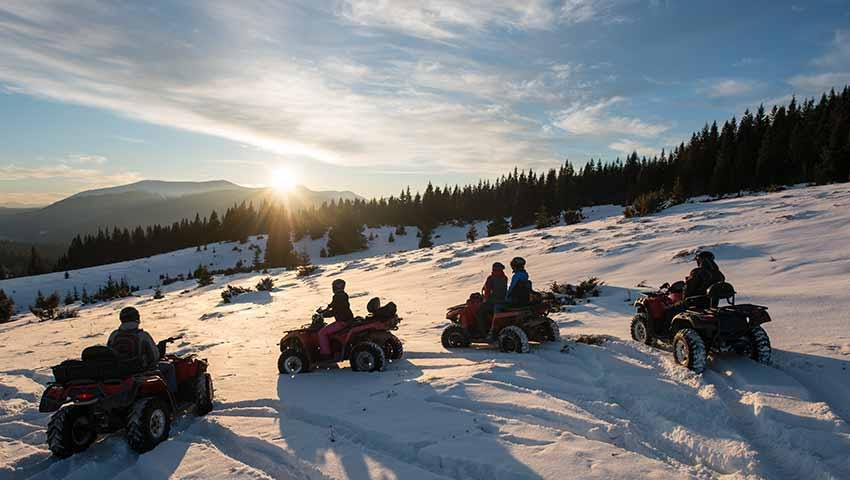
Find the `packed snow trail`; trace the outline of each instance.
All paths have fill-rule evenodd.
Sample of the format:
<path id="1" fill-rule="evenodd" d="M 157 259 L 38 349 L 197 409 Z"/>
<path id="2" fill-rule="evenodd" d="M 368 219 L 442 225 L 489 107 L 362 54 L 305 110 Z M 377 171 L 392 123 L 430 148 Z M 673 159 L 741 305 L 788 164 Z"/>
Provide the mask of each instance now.
<path id="1" fill-rule="evenodd" d="M 677 206 L 650 218 L 624 220 L 613 206 L 586 210 L 589 220 L 577 225 L 516 232 L 471 243 L 461 242 L 465 227 L 441 227 L 433 249 L 395 252 L 415 244 L 415 230 L 392 246 L 381 229 L 369 252 L 318 261 L 322 272 L 302 280 L 290 272 L 272 272 L 278 286 L 273 292 L 244 295 L 231 304 L 221 304 L 220 291 L 227 284 L 253 287 L 261 276 L 249 274 L 217 279 L 214 286 L 197 289 L 192 281 L 165 287 L 166 299 L 152 300 L 151 290 L 120 301 L 83 308 L 76 319 L 37 323 L 29 315 L 0 329 L 0 478 L 281 478 L 306 479 L 773 478 L 850 479 L 850 331 L 848 322 L 850 275 L 850 185 L 835 185 Z M 144 327 L 158 339 L 184 332 L 176 351 L 209 358 L 218 396 L 214 412 L 203 418 L 178 419 L 168 441 L 143 456 L 132 452 L 120 433 L 103 438 L 85 452 L 63 461 L 50 458 L 44 442 L 48 416 L 36 412 L 40 395 L 52 377 L 49 367 L 106 338 L 117 323 L 117 310 L 130 304 L 142 312 Z M 769 367 L 727 354 L 711 360 L 703 376 L 675 366 L 669 351 L 633 343 L 627 331 L 640 284 L 656 285 L 683 277 L 690 270 L 689 251 L 710 246 L 742 301 L 767 305 L 774 321 L 765 325 L 774 347 L 774 361 Z M 478 347 L 448 352 L 439 345 L 446 310 L 479 288 L 492 261 L 506 262 L 515 255 L 524 255 L 537 290 L 553 281 L 574 283 L 594 275 L 607 282 L 600 296 L 553 315 L 565 337 L 587 332 L 610 336 L 601 346 L 571 342 L 534 346 L 527 356 Z M 330 299 L 330 281 L 345 277 L 355 312 L 361 312 L 372 295 L 397 302 L 403 320 L 398 333 L 405 343 L 406 357 L 376 374 L 354 373 L 347 366 L 291 377 L 277 375 L 278 342 L 284 331 L 309 321 L 310 312 Z M 204 253 L 193 250 L 70 273 L 71 278 L 96 280 L 120 269 L 137 285 L 155 278 L 163 267 L 181 273 L 208 259 L 226 266 L 244 253 L 220 243 Z M 25 297 L 65 281 L 55 274 L 0 282 L 0 288 Z M 212 250 L 229 253 L 227 259 L 209 259 Z M 301 246 L 317 251 L 321 243 L 304 241 Z"/>

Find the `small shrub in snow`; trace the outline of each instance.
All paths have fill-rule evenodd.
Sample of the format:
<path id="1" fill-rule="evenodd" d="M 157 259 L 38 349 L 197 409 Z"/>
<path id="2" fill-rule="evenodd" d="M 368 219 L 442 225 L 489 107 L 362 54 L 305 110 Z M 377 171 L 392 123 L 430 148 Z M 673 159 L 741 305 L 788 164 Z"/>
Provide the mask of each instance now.
<path id="1" fill-rule="evenodd" d="M 571 225 L 579 223 L 584 219 L 583 215 L 581 210 L 567 210 L 563 212 L 563 217 L 565 225 Z"/>
<path id="2" fill-rule="evenodd" d="M 315 265 L 304 265 L 297 267 L 297 274 L 296 272 L 297 277 L 304 277 L 309 276 L 318 271 L 319 267 Z"/>
<path id="3" fill-rule="evenodd" d="M 418 248 L 430 248 L 434 246 L 433 242 L 431 238 L 432 234 L 431 227 L 423 226 L 419 228 L 420 234 L 420 240 L 418 244 Z"/>
<path id="4" fill-rule="evenodd" d="M 623 213 L 625 218 L 632 218 L 650 215 L 659 211 L 672 205 L 670 198 L 663 189 L 656 191 L 648 192 L 637 197 L 632 204 L 626 207 Z"/>
<path id="5" fill-rule="evenodd" d="M 329 256 L 325 247 L 322 247 L 320 251 L 320 256 L 321 258 L 325 258 Z"/>
<path id="6" fill-rule="evenodd" d="M 208 271 L 207 266 L 199 265 L 195 271 L 194 271 L 193 275 L 197 282 L 199 287 L 204 287 L 213 284 L 213 275 Z"/>
<path id="7" fill-rule="evenodd" d="M 60 300 L 59 295 L 55 292 L 45 298 L 41 291 L 38 291 L 36 300 L 34 305 L 29 305 L 30 312 L 42 321 L 53 319 L 59 306 Z"/>
<path id="8" fill-rule="evenodd" d="M 72 318 L 79 318 L 79 313 L 77 309 L 62 309 L 55 315 L 55 320 L 60 320 Z"/>
<path id="9" fill-rule="evenodd" d="M 490 222 L 487 226 L 487 236 L 493 236 L 497 235 L 506 234 L 510 232 L 510 228 L 508 222 L 503 217 L 499 217 Z"/>
<path id="10" fill-rule="evenodd" d="M 221 292 L 221 296 L 224 303 L 232 303 L 232 298 L 242 294 L 250 292 L 251 290 L 247 288 L 239 287 L 235 287 L 228 284 L 225 289 Z"/>
<path id="11" fill-rule="evenodd" d="M 557 223 L 557 217 L 552 216 L 544 206 L 541 206 L 535 214 L 535 226 L 539 229 L 551 227 Z"/>
<path id="12" fill-rule="evenodd" d="M 599 288 L 604 285 L 604 282 L 600 281 L 595 277 L 591 277 L 575 286 L 571 284 L 561 284 L 556 281 L 550 285 L 550 291 L 554 294 L 568 297 L 571 299 L 582 299 L 590 297 L 597 297 L 600 293 Z"/>
<path id="13" fill-rule="evenodd" d="M 403 236 L 407 234 L 406 227 L 403 225 L 398 225 L 395 230 L 395 232 L 394 232 L 396 236 Z"/>
<path id="14" fill-rule="evenodd" d="M 395 237 L 393 233 L 394 232 L 390 232 L 388 238 L 388 243 L 394 243 L 395 241 Z"/>
<path id="15" fill-rule="evenodd" d="M 1 288 L 0 291 L 0 323 L 4 323 L 9 322 L 14 312 L 14 301 L 9 297 L 6 294 Z"/>
<path id="16" fill-rule="evenodd" d="M 474 223 L 470 223 L 466 234 L 466 238 L 469 243 L 473 243 L 477 240 L 478 236 L 478 231 Z"/>
<path id="17" fill-rule="evenodd" d="M 67 306 L 73 304 L 75 301 L 73 294 L 69 291 L 68 291 L 63 301 L 63 305 Z"/>
<path id="18" fill-rule="evenodd" d="M 156 288 L 154 294 L 153 299 L 157 300 L 165 298 L 164 297 L 164 295 L 161 289 L 162 288 Z"/>
<path id="19" fill-rule="evenodd" d="M 274 287 L 274 280 L 270 277 L 264 277 L 256 286 L 256 291 L 271 291 Z"/>

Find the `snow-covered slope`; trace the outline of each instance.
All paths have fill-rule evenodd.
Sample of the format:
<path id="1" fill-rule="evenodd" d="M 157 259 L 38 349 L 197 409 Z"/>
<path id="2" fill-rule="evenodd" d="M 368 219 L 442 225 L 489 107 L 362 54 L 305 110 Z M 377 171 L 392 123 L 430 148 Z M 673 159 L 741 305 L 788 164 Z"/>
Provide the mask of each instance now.
<path id="1" fill-rule="evenodd" d="M 0 327 L 0 478 L 273 478 L 348 479 L 723 478 L 850 478 L 850 319 L 850 248 L 850 185 L 843 184 L 677 206 L 650 218 L 624 220 L 615 208 L 602 208 L 583 224 L 513 233 L 476 242 L 447 243 L 428 250 L 413 250 L 415 231 L 389 245 L 383 230 L 373 242 L 373 257 L 363 253 L 344 258 L 314 259 L 323 266 L 319 275 L 300 280 L 291 272 L 273 272 L 279 288 L 269 295 L 253 294 L 227 306 L 219 302 L 223 284 L 254 285 L 255 274 L 216 279 L 216 285 L 196 290 L 191 282 L 166 286 L 166 299 L 154 301 L 147 291 L 134 298 L 83 309 L 78 319 L 28 324 L 29 317 Z M 102 342 L 117 322 L 117 310 L 131 304 L 142 311 L 144 325 L 157 339 L 180 332 L 187 336 L 181 351 L 195 351 L 211 361 L 218 397 L 214 412 L 203 419 L 185 418 L 176 423 L 170 440 L 146 455 L 132 453 L 120 435 L 105 438 L 84 453 L 62 462 L 50 458 L 44 446 L 46 416 L 36 412 L 39 395 L 50 378 L 49 366 L 77 354 L 86 345 Z M 714 358 L 703 376 L 673 366 L 670 353 L 628 341 L 628 324 L 641 281 L 653 285 L 683 277 L 691 267 L 678 252 L 710 246 L 743 300 L 768 305 L 774 321 L 765 326 L 774 343 L 774 364 L 766 367 L 731 355 Z M 592 332 L 613 337 L 601 347 L 574 343 L 562 354 L 559 344 L 534 347 L 529 355 L 504 354 L 486 349 L 447 352 L 439 344 L 445 309 L 479 288 L 490 263 L 524 255 L 537 289 L 552 281 L 575 282 L 593 274 L 607 283 L 602 296 L 553 316 L 564 335 Z M 355 310 L 362 311 L 371 295 L 396 302 L 404 319 L 399 332 L 408 353 L 379 374 L 359 374 L 345 368 L 290 377 L 276 375 L 277 342 L 284 331 L 307 321 L 311 310 L 329 300 L 331 279 L 345 277 Z M 437 242 L 463 238 L 464 227 L 444 227 Z"/>

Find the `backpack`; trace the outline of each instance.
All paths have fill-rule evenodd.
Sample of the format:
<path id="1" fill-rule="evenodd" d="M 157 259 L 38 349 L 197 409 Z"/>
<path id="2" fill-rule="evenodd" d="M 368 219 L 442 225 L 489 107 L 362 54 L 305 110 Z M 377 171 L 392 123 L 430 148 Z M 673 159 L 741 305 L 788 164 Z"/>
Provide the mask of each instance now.
<path id="1" fill-rule="evenodd" d="M 139 358 L 141 355 L 141 342 L 137 330 L 119 330 L 109 345 L 118 355 L 120 358 L 127 359 Z"/>

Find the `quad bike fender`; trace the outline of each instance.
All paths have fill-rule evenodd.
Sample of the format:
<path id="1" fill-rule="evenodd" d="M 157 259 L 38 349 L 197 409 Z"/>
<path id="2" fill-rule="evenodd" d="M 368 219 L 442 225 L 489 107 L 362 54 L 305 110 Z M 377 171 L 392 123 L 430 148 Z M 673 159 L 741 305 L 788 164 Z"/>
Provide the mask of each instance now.
<path id="1" fill-rule="evenodd" d="M 166 383 L 160 376 L 152 376 L 146 378 L 139 383 L 136 388 L 136 395 L 133 397 L 153 397 L 158 398 L 170 406 L 172 415 L 176 410 L 176 405 L 173 396 L 169 391 Z"/>
<path id="2" fill-rule="evenodd" d="M 50 384 L 42 395 L 39 406 L 39 412 L 46 413 L 58 411 L 64 404 L 66 402 L 67 396 L 65 389 L 62 385 L 56 384 Z"/>
<path id="3" fill-rule="evenodd" d="M 304 349 L 304 345 L 300 338 L 296 335 L 288 334 L 282 338 L 280 342 L 280 351 L 282 352 L 288 348 L 295 348 Z"/>
<path id="4" fill-rule="evenodd" d="M 671 332 L 674 333 L 686 328 L 693 329 L 711 335 L 716 329 L 716 325 L 714 322 L 708 321 L 703 317 L 699 315 L 687 312 L 683 312 L 674 317 L 671 324 Z"/>

